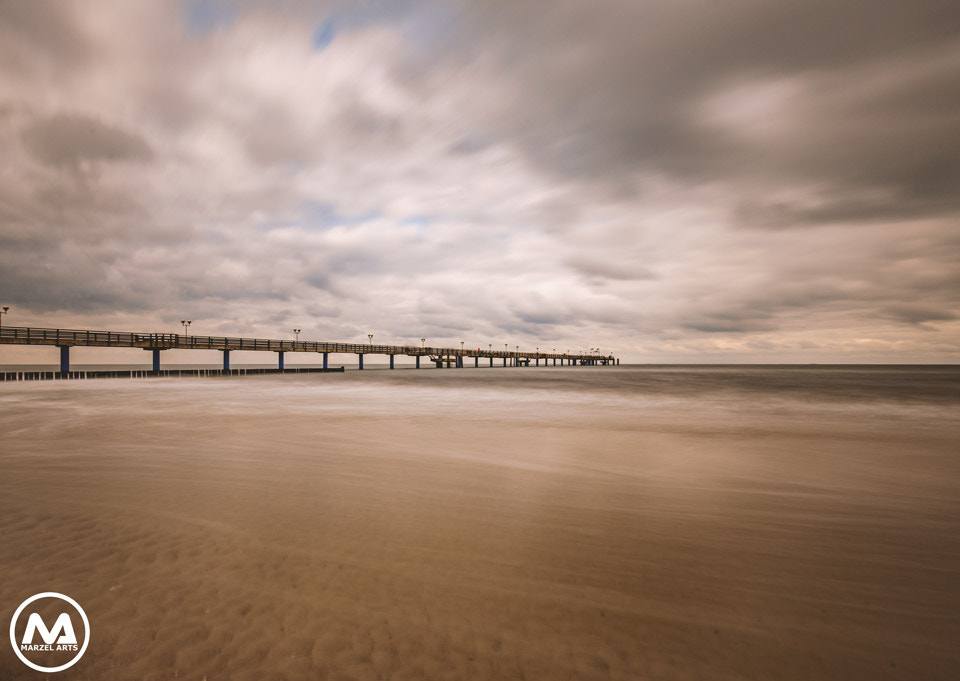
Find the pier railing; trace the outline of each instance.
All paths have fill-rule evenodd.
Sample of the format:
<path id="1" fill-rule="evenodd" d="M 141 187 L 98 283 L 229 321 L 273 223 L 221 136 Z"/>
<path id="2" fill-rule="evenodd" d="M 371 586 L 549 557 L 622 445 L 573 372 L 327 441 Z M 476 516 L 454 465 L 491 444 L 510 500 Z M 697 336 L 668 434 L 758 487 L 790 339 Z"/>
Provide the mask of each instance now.
<path id="1" fill-rule="evenodd" d="M 249 338 L 209 336 L 169 333 L 146 333 L 8 326 L 4 325 L 0 330 L 0 344 L 46 345 L 64 347 L 80 346 L 101 347 L 134 347 L 148 349 L 205 349 L 235 351 L 259 351 L 402 355 L 410 356 L 545 359 L 560 359 L 578 362 L 589 361 L 615 362 L 614 356 L 594 353 L 554 353 L 523 350 L 506 350 L 436 347 L 419 345 L 392 345 Z"/>

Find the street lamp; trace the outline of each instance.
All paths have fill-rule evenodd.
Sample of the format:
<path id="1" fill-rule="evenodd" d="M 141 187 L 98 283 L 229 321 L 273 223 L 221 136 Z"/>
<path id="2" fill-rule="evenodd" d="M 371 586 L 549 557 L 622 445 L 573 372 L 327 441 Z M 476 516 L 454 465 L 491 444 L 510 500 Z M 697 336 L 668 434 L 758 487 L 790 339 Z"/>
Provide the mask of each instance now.
<path id="1" fill-rule="evenodd" d="M 425 338 L 421 338 L 422 348 L 423 351 L 425 348 Z"/>
<path id="2" fill-rule="evenodd" d="M 6 305 L 2 307 L 2 311 L 0 311 L 0 328 L 2 328 L 2 316 L 3 314 L 7 314 L 10 308 L 10 307 Z"/>
<path id="3" fill-rule="evenodd" d="M 294 328 L 293 330 L 295 334 L 296 340 L 297 342 L 299 339 L 299 334 L 301 331 L 302 330 L 298 328 Z"/>
<path id="4" fill-rule="evenodd" d="M 488 351 L 491 352 L 492 352 L 492 343 L 488 343 Z"/>
<path id="5" fill-rule="evenodd" d="M 368 333 L 369 344 L 372 345 L 372 341 L 373 335 L 371 332 L 369 335 Z"/>
<path id="6" fill-rule="evenodd" d="M 189 327 L 192 322 L 192 320 L 181 320 L 181 324 L 183 325 L 184 329 L 184 333 L 185 335 L 189 335 L 188 330 L 189 332 Z"/>
<path id="7" fill-rule="evenodd" d="M 463 353 L 464 345 L 464 341 L 461 340 L 460 342 L 461 344 L 461 353 Z"/>

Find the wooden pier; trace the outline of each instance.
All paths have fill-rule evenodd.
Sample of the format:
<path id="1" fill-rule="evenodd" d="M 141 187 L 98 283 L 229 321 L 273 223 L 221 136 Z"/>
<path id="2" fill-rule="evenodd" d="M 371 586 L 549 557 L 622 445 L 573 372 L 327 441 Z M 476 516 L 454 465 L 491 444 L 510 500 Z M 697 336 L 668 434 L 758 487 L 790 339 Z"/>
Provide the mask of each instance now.
<path id="1" fill-rule="evenodd" d="M 473 367 L 480 368 L 482 358 L 487 366 L 520 367 L 541 366 L 611 366 L 620 364 L 614 356 L 595 353 L 550 353 L 537 351 L 454 348 L 419 346 L 376 345 L 372 344 L 205 336 L 184 334 L 124 332 L 3 326 L 0 330 L 0 345 L 43 345 L 59 347 L 60 353 L 60 371 L 39 373 L 75 374 L 70 369 L 70 347 L 139 347 L 152 353 L 152 372 L 161 372 L 160 356 L 163 351 L 173 349 L 202 350 L 219 350 L 222 354 L 223 372 L 230 371 L 230 352 L 235 351 L 260 351 L 277 353 L 277 371 L 284 371 L 284 354 L 288 352 L 304 352 L 322 354 L 322 370 L 328 370 L 329 354 L 357 355 L 359 369 L 363 369 L 365 355 L 381 355 L 389 357 L 389 369 L 394 369 L 396 355 L 415 357 L 415 368 L 420 368 L 422 357 L 439 368 L 466 367 L 472 358 Z"/>

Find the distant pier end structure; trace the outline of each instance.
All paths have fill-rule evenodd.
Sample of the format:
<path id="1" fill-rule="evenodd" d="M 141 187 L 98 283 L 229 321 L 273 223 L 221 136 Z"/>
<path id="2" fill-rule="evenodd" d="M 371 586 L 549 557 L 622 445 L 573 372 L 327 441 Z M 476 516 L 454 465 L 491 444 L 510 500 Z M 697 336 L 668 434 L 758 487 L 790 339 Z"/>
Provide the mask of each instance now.
<path id="1" fill-rule="evenodd" d="M 44 345 L 58 347 L 60 352 L 60 373 L 70 373 L 70 349 L 77 346 L 142 348 L 152 353 L 152 371 L 161 372 L 161 354 L 164 350 L 177 349 L 222 351 L 223 371 L 230 371 L 230 352 L 235 351 L 260 351 L 277 353 L 277 371 L 284 371 L 284 354 L 288 352 L 321 353 L 323 370 L 328 369 L 330 354 L 356 355 L 359 369 L 363 369 L 365 355 L 383 355 L 388 357 L 390 370 L 395 368 L 395 357 L 399 355 L 415 357 L 415 368 L 420 368 L 423 357 L 438 368 L 466 367 L 470 358 L 474 368 L 480 368 L 482 358 L 488 367 L 573 366 L 615 366 L 620 361 L 612 355 L 601 355 L 597 350 L 590 353 L 562 353 L 520 350 L 508 351 L 420 346 L 375 345 L 371 344 L 205 336 L 182 334 L 148 333 L 0 326 L 0 345 Z"/>

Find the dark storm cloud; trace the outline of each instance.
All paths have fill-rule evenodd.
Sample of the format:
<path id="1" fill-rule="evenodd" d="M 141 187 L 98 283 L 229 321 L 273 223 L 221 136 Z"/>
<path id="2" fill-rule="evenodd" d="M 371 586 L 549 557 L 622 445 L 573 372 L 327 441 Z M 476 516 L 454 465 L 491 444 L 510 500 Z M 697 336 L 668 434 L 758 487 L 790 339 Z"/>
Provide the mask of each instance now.
<path id="1" fill-rule="evenodd" d="M 612 191 L 623 191 L 622 175 L 634 172 L 666 173 L 693 182 L 723 181 L 735 184 L 750 204 L 765 205 L 756 193 L 801 181 L 829 186 L 832 205 L 827 212 L 877 218 L 889 213 L 942 214 L 960 209 L 960 89 L 955 86 L 960 46 L 960 13 L 955 2 L 937 0 L 919 3 L 820 0 L 800 3 L 733 1 L 712 3 L 574 2 L 475 3 L 467 5 L 446 48 L 466 62 L 481 54 L 517 79 L 515 107 L 504 107 L 499 131 L 512 136 L 530 158 L 546 171 L 584 179 L 598 179 Z M 782 132 L 754 139 L 750 129 L 765 125 L 763 110 L 730 126 L 711 124 L 708 105 L 729 90 L 733 92 L 729 107 L 750 106 L 749 100 L 782 81 L 795 87 L 769 116 L 787 119 Z M 857 195 L 867 190 L 885 191 L 889 199 L 867 201 Z M 821 218 L 798 207 L 798 223 Z"/>
<path id="2" fill-rule="evenodd" d="M 913 324 L 920 324 L 925 322 L 957 319 L 958 315 L 953 311 L 922 304 L 900 304 L 889 306 L 886 310 L 894 319 Z"/>
<path id="3" fill-rule="evenodd" d="M 49 165 L 58 166 L 75 166 L 87 162 L 124 161 L 148 161 L 153 155 L 146 142 L 139 136 L 89 117 L 77 114 L 58 114 L 31 125 L 23 134 L 23 141 L 38 160 Z"/>
<path id="4" fill-rule="evenodd" d="M 750 287 L 724 282 L 724 286 L 700 287 L 690 293 L 677 319 L 680 327 L 709 334 L 741 334 L 779 329 L 790 319 L 801 319 L 812 325 L 839 318 L 855 318 L 863 323 L 917 327 L 931 323 L 958 319 L 957 295 L 960 290 L 960 243 L 956 236 L 940 230 L 928 229 L 897 241 L 891 239 L 885 252 L 862 258 L 849 248 L 858 244 L 854 239 L 845 245 L 826 240 L 817 260 L 788 252 L 781 260 L 777 276 Z M 895 234 L 888 228 L 881 235 L 881 240 Z"/>
<path id="5" fill-rule="evenodd" d="M 755 311 L 740 315 L 732 314 L 720 315 L 710 314 L 701 319 L 684 323 L 683 327 L 689 330 L 713 334 L 718 333 L 741 334 L 750 332 L 770 330 L 775 327 L 769 323 L 758 320 Z"/>
<path id="6" fill-rule="evenodd" d="M 651 279 L 654 275 L 647 269 L 639 265 L 629 266 L 608 257 L 589 256 L 581 253 L 567 259 L 566 264 L 586 277 L 629 281 L 643 279 Z"/>
<path id="7" fill-rule="evenodd" d="M 95 50 L 95 45 L 81 32 L 77 31 L 73 7 L 59 3 L 6 0 L 0 4 L 0 66 L 28 75 L 41 74 L 53 68 L 75 67 L 86 62 Z M 37 46 L 43 46 L 43 50 L 36 50 Z"/>
<path id="8" fill-rule="evenodd" d="M 142 311 L 153 308 L 157 294 L 166 292 L 158 289 L 154 282 L 131 278 L 120 283 L 109 273 L 127 257 L 122 248 L 115 246 L 91 252 L 81 248 L 72 240 L 66 239 L 59 243 L 47 242 L 37 247 L 29 241 L 11 241 L 0 253 L 0 290 L 16 296 L 16 304 L 38 312 L 67 311 L 81 313 L 99 313 L 119 310 Z"/>

